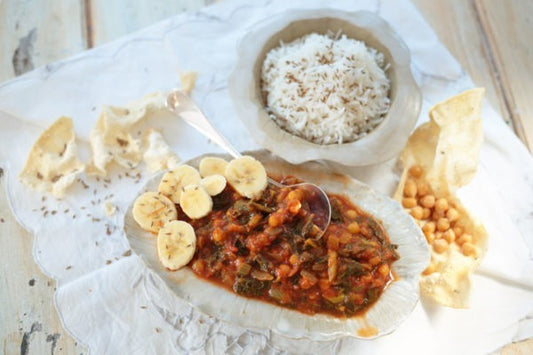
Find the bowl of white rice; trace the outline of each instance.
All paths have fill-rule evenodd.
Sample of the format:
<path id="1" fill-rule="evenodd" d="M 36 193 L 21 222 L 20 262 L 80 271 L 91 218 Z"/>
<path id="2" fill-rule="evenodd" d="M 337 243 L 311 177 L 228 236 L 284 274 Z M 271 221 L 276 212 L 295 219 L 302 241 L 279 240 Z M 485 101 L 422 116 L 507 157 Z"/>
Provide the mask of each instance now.
<path id="1" fill-rule="evenodd" d="M 229 80 L 229 91 L 237 114 L 255 141 L 275 154 L 292 163 L 323 159 L 351 166 L 362 166 L 376 164 L 397 156 L 403 148 L 417 120 L 421 105 L 421 95 L 410 69 L 410 54 L 402 40 L 384 20 L 370 12 L 348 12 L 330 9 L 292 10 L 265 20 L 251 27 L 238 44 L 238 60 Z"/>

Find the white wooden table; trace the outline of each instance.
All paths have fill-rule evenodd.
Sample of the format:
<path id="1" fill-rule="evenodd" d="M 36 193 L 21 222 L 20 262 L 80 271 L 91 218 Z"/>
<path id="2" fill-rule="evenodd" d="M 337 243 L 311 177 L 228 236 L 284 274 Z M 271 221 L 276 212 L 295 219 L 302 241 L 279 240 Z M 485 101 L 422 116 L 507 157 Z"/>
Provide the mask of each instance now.
<path id="1" fill-rule="evenodd" d="M 477 85 L 486 87 L 488 99 L 528 148 L 533 151 L 533 65 L 533 53 L 531 49 L 533 34 L 533 1 L 527 0 L 413 0 L 441 40 L 459 61 Z M 77 1 L 45 0 L 22 1 L 16 0 L 0 0 L 0 83 L 34 68 L 75 54 L 104 43 L 170 16 L 210 4 L 214 0 L 162 0 L 158 1 L 128 0 L 81 0 Z M 84 354 L 88 352 L 64 331 L 53 305 L 55 282 L 43 274 L 34 263 L 32 255 L 32 237 L 17 224 L 8 208 L 4 188 L 5 179 L 0 175 L 0 264 L 2 275 L 0 285 L 0 354 Z M 522 354 L 533 353 L 533 339 L 519 344 L 511 344 L 500 352 L 506 354 Z"/>

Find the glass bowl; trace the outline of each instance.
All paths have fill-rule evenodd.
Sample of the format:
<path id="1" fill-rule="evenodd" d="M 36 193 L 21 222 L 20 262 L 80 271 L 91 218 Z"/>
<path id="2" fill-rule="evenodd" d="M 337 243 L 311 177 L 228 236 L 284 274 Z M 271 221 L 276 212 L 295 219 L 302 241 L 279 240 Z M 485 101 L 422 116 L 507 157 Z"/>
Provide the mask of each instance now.
<path id="1" fill-rule="evenodd" d="M 363 11 L 349 12 L 330 9 L 316 9 L 312 10 L 291 10 L 253 25 L 241 40 L 238 46 L 238 59 L 234 69 L 229 78 L 229 90 L 236 113 L 253 138 L 258 144 L 284 159 L 295 164 L 313 160 L 323 159 L 350 166 L 363 166 L 381 163 L 398 155 L 403 148 L 416 122 L 420 112 L 422 96 L 410 70 L 410 53 L 404 42 L 383 19 L 372 13 Z M 261 67 L 267 53 L 282 42 L 288 43 L 307 34 L 316 33 L 325 34 L 330 31 L 336 34 L 339 30 L 348 37 L 362 41 L 382 53 L 389 66 L 386 73 L 390 81 L 390 108 L 384 119 L 375 129 L 365 136 L 353 142 L 348 143 L 323 145 L 311 142 L 285 131 L 274 122 L 266 111 L 261 88 Z"/>

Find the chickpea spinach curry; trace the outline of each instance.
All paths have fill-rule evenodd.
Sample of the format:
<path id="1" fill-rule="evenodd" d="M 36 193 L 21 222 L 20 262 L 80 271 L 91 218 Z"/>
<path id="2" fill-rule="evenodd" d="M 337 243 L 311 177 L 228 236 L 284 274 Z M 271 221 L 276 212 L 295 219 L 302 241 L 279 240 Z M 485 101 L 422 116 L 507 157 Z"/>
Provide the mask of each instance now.
<path id="1" fill-rule="evenodd" d="M 391 264 L 399 258 L 395 245 L 391 244 L 383 227 L 379 221 L 355 206 L 344 195 L 328 194 L 332 207 L 332 218 L 330 226 L 324 233 L 314 224 L 320 216 L 314 216 L 310 211 L 311 196 L 303 189 L 278 188 L 269 184 L 259 197 L 252 199 L 244 198 L 228 184 L 223 192 L 213 197 L 213 209 L 207 216 L 199 219 L 189 219 L 178 209 L 178 216 L 192 225 L 196 233 L 197 247 L 193 258 L 189 265 L 197 275 L 244 296 L 258 299 L 309 314 L 324 313 L 338 317 L 349 317 L 361 314 L 375 302 L 392 279 Z M 295 184 L 297 179 L 289 176 L 280 181 L 285 184 Z"/>

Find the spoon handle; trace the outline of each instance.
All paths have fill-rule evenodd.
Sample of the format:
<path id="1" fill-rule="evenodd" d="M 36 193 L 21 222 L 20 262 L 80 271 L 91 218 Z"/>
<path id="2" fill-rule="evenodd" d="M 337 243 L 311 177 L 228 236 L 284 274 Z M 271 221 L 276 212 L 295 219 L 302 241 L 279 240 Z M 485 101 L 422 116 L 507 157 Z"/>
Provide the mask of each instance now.
<path id="1" fill-rule="evenodd" d="M 208 119 L 188 96 L 180 90 L 174 90 L 167 96 L 166 105 L 168 109 L 169 109 L 202 134 L 210 139 L 234 158 L 238 158 L 242 156 L 215 128 Z"/>
<path id="2" fill-rule="evenodd" d="M 242 156 L 216 129 L 209 120 L 188 96 L 180 90 L 175 90 L 168 94 L 166 101 L 166 105 L 169 110 L 173 112 L 198 131 L 210 139 L 234 158 L 238 158 Z M 284 187 L 284 185 L 268 177 L 268 182 L 278 187 Z"/>

